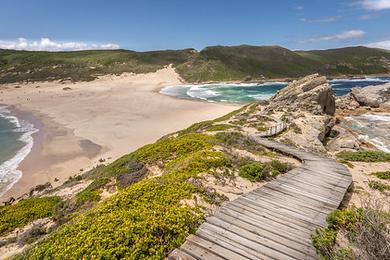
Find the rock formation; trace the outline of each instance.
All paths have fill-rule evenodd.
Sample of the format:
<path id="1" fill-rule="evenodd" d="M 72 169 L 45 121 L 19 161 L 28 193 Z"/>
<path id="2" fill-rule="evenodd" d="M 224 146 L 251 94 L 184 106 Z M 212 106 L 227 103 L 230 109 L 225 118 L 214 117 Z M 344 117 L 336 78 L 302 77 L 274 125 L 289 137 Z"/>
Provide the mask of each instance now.
<path id="1" fill-rule="evenodd" d="M 334 116 L 336 107 L 335 104 L 335 96 L 334 92 L 327 82 L 326 77 L 313 74 L 292 82 L 285 88 L 279 91 L 271 100 L 271 105 L 266 109 L 271 110 L 277 110 L 282 107 L 289 107 L 292 111 L 305 110 L 317 115 L 325 114 Z"/>
<path id="2" fill-rule="evenodd" d="M 390 107 L 390 83 L 382 85 L 364 87 L 364 88 L 360 87 L 352 88 L 350 93 L 344 96 L 337 98 L 337 108 L 344 109 L 355 109 L 361 106 L 365 106 L 374 108 L 383 107 Z"/>

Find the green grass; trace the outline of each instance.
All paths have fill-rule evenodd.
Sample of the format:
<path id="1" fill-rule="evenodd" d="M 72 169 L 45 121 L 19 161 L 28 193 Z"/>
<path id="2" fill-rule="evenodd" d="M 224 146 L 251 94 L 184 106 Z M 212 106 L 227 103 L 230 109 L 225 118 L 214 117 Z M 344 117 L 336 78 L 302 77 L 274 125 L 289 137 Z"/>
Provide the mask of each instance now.
<path id="1" fill-rule="evenodd" d="M 22 227 L 26 225 L 30 222 L 38 219 L 52 216 L 54 207 L 60 202 L 60 197 L 43 197 L 41 198 L 32 198 L 23 200 L 13 205 L 1 206 L 0 209 L 0 236 L 5 234 L 17 228 Z"/>
<path id="2" fill-rule="evenodd" d="M 213 125 L 207 128 L 206 131 L 212 132 L 213 131 L 223 131 L 231 129 L 237 129 L 237 126 L 225 124 L 216 124 L 214 125 Z"/>
<path id="3" fill-rule="evenodd" d="M 388 153 L 380 151 L 360 151 L 356 152 L 346 151 L 342 151 L 337 154 L 337 157 L 347 161 L 371 162 L 385 162 L 390 161 L 390 153 Z"/>
<path id="4" fill-rule="evenodd" d="M 381 172 L 376 172 L 371 174 L 373 175 L 380 179 L 389 180 L 390 178 L 390 171 L 385 171 Z"/>
<path id="5" fill-rule="evenodd" d="M 385 191 L 390 191 L 390 185 L 377 181 L 369 181 L 368 186 L 372 189 L 378 190 L 382 192 Z"/>

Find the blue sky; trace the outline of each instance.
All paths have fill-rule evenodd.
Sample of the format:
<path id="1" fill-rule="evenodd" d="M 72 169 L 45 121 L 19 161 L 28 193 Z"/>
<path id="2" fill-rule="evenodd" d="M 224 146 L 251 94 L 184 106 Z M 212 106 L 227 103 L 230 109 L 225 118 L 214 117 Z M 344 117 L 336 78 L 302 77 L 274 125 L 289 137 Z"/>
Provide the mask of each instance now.
<path id="1" fill-rule="evenodd" d="M 73 50 L 77 49 L 120 48 L 137 50 L 176 49 L 193 47 L 199 50 L 210 45 L 236 45 L 241 44 L 264 45 L 279 45 L 292 49 L 322 49 L 363 44 L 390 49 L 390 0 L 364 0 L 336 1 L 332 0 L 290 1 L 274 0 L 270 1 L 256 0 L 129 0 L 92 1 L 70 0 L 2 0 L 0 8 L 0 48 L 10 48 L 34 50 Z"/>

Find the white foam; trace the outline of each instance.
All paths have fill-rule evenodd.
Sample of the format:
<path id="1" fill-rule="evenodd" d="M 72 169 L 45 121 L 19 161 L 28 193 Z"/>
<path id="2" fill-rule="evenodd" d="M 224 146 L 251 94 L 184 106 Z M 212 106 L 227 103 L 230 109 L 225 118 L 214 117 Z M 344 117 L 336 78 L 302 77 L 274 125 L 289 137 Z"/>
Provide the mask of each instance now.
<path id="1" fill-rule="evenodd" d="M 386 115 L 372 114 L 364 114 L 360 116 L 360 117 L 365 119 L 369 121 L 375 121 L 390 122 L 390 115 Z"/>
<path id="2" fill-rule="evenodd" d="M 276 94 L 271 94 L 271 93 L 269 94 L 259 94 L 249 95 L 247 96 L 255 99 L 258 100 L 269 100 L 273 96 Z"/>
<path id="3" fill-rule="evenodd" d="M 16 155 L 7 161 L 0 165 L 0 182 L 5 183 L 6 185 L 6 189 L 0 191 L 0 196 L 4 194 L 8 190 L 22 177 L 22 172 L 18 168 L 19 165 L 25 158 L 30 152 L 33 146 L 33 139 L 32 134 L 38 131 L 32 124 L 26 121 L 22 121 L 14 116 L 10 115 L 10 111 L 5 107 L 0 107 L 0 116 L 9 120 L 14 123 L 15 127 L 14 131 L 23 133 L 19 139 L 21 141 L 26 144 L 16 153 Z"/>
<path id="4" fill-rule="evenodd" d="M 366 77 L 368 78 L 351 79 L 333 79 L 328 81 L 331 83 L 336 83 L 337 85 L 337 82 L 382 82 L 387 83 L 385 82 L 390 82 L 390 78 L 370 78 Z"/>

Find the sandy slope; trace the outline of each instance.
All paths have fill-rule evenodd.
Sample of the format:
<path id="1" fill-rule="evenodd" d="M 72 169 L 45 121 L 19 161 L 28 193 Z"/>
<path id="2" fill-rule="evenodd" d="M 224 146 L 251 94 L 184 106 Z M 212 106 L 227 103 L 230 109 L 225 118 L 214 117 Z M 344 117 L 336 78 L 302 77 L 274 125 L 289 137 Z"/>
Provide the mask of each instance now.
<path id="1" fill-rule="evenodd" d="M 59 184 L 70 176 L 78 173 L 81 168 L 85 169 L 97 163 L 98 158 L 116 158 L 145 144 L 153 142 L 165 134 L 181 129 L 195 122 L 213 118 L 223 115 L 237 108 L 236 106 L 181 100 L 159 94 L 158 90 L 163 86 L 181 84 L 181 79 L 172 68 L 165 68 L 154 73 L 133 75 L 129 74 L 118 76 L 106 76 L 91 82 L 70 83 L 66 84 L 54 83 L 37 83 L 25 85 L 17 84 L 22 88 L 15 88 L 15 84 L 1 86 L 0 104 L 14 105 L 17 109 L 30 112 L 42 123 L 42 129 L 35 137 L 36 144 L 32 152 L 20 167 L 24 173 L 22 178 L 2 199 L 12 196 L 17 196 L 29 190 L 32 186 L 49 181 L 53 184 Z M 62 90 L 69 86 L 72 90 Z M 54 182 L 55 177 L 60 181 Z"/>

